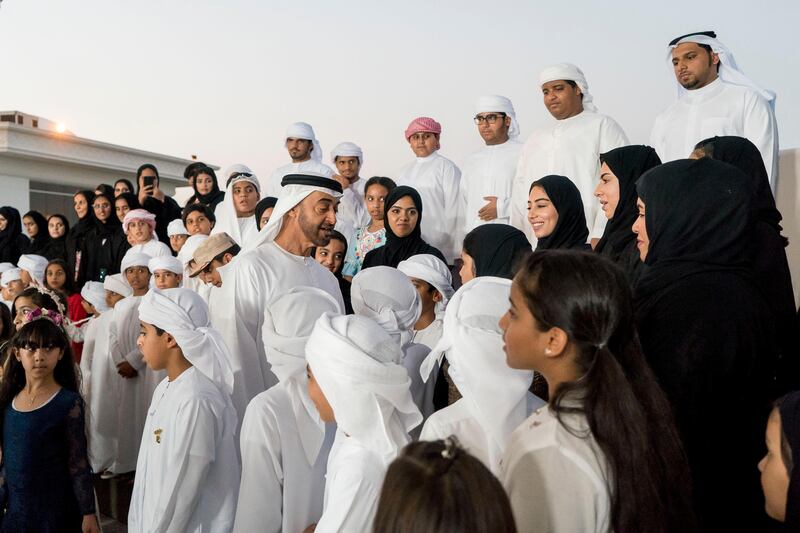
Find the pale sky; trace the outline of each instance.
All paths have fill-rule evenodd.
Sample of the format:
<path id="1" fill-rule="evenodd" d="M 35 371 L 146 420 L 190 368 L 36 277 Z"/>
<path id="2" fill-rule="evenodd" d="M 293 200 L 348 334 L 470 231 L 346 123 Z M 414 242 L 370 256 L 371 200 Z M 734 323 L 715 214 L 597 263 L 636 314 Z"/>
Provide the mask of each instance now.
<path id="1" fill-rule="evenodd" d="M 668 41 L 680 34 L 712 29 L 732 51 L 741 69 L 759 84 L 776 92 L 781 148 L 800 147 L 800 1 L 697 1 L 647 2 L 630 0 L 542 2 L 534 1 L 404 0 L 377 1 L 173 0 L 3 0 L 0 9 L 0 110 L 19 110 L 63 123 L 78 136 L 186 158 L 192 154 L 220 166 L 244 162 L 262 177 L 289 160 L 282 145 L 287 124 L 298 120 L 313 124 L 328 162 L 330 149 L 341 140 L 357 142 L 366 152 L 362 176 L 395 175 L 398 168 L 413 157 L 402 132 L 413 117 L 426 114 L 443 123 L 442 154 L 460 163 L 481 144 L 472 121 L 474 101 L 483 94 L 502 94 L 513 99 L 524 140 L 533 129 L 552 120 L 543 106 L 537 82 L 540 69 L 554 62 L 573 62 L 584 70 L 598 109 L 619 122 L 633 143 L 647 143 L 654 117 L 675 99 L 675 82 L 665 60 Z"/>

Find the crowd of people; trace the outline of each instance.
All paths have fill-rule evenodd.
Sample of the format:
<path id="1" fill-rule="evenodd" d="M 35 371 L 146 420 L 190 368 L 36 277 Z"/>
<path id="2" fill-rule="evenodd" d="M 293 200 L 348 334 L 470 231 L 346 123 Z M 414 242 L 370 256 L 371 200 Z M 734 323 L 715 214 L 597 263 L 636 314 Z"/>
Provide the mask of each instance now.
<path id="1" fill-rule="evenodd" d="M 439 153 L 443 127 L 431 117 L 414 118 L 403 134 L 415 157 L 393 176 L 360 177 L 365 154 L 351 141 L 335 146 L 327 166 L 311 125 L 292 123 L 284 141 L 291 161 L 263 181 L 245 164 L 230 165 L 221 175 L 201 161 L 187 166 L 184 176 L 195 192 L 183 207 L 160 188 L 158 168 L 145 162 L 132 182 L 125 179 L 74 194 L 74 224 L 63 214 L 0 208 L 0 339 L 2 343 L 0 531 L 99 531 L 92 477 L 134 479 L 127 527 L 133 532 L 223 531 L 348 532 L 580 532 L 765 531 L 781 522 L 787 531 L 800 531 L 800 391 L 797 309 L 774 195 L 778 154 L 773 94 L 747 79 L 712 31 L 678 37 L 668 45 L 680 97 L 655 120 L 651 145 L 631 145 L 619 124 L 596 109 L 582 71 L 571 63 L 550 66 L 539 76 L 544 104 L 555 120 L 521 142 L 513 104 L 502 95 L 478 98 L 473 120 L 485 146 L 459 166 Z"/>

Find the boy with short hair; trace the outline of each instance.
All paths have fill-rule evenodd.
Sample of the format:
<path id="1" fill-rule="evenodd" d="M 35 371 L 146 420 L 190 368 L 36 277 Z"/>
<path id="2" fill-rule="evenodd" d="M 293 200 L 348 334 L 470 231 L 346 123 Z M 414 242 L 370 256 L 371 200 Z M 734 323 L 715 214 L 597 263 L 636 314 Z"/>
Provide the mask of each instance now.
<path id="1" fill-rule="evenodd" d="M 161 290 L 180 287 L 183 279 L 183 266 L 178 258 L 171 256 L 153 257 L 148 263 L 148 267 L 154 278 L 156 288 Z"/>
<path id="2" fill-rule="evenodd" d="M 154 393 L 143 432 L 127 526 L 131 532 L 211 531 L 226 532 L 232 530 L 237 500 L 240 471 L 235 442 L 236 416 L 230 397 L 233 387 L 233 372 L 228 363 L 230 356 L 223 339 L 210 325 L 207 306 L 199 295 L 188 289 L 176 288 L 163 291 L 155 289 L 143 297 L 139 308 L 140 332 L 137 344 L 149 369 L 167 374 Z"/>

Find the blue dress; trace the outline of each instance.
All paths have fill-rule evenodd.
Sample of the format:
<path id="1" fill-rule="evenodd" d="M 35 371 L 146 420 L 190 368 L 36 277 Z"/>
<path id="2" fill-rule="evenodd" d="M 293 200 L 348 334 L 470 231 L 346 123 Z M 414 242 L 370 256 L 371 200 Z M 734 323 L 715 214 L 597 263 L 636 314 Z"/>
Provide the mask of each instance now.
<path id="1" fill-rule="evenodd" d="M 79 394 L 62 388 L 49 402 L 34 411 L 21 412 L 8 405 L 4 413 L 2 443 L 3 460 L 0 481 L 0 497 L 6 515 L 0 516 L 2 532 L 40 533 L 81 531 L 82 515 L 93 514 L 95 510 L 91 468 L 88 461 L 85 428 L 84 403 Z"/>

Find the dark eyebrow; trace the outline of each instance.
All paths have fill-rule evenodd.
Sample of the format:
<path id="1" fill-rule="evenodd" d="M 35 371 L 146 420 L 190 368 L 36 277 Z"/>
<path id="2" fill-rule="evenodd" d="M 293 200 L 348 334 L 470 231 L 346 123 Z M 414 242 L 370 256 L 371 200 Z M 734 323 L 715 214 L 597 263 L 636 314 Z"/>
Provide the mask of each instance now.
<path id="1" fill-rule="evenodd" d="M 610 172 L 603 172 L 600 177 L 602 178 L 604 176 L 612 175 L 612 173 Z"/>
<path id="2" fill-rule="evenodd" d="M 535 202 L 542 201 L 546 201 L 550 202 L 550 199 L 546 197 L 540 197 L 542 198 L 537 198 L 533 201 Z"/>

